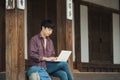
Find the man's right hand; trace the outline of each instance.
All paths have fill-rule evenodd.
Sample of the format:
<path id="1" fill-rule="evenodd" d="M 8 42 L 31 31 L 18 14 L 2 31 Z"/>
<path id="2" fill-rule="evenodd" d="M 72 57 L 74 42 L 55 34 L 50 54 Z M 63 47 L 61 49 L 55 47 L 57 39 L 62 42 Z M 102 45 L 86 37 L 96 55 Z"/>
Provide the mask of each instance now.
<path id="1" fill-rule="evenodd" d="M 43 57 L 43 59 L 41 60 L 48 61 L 54 61 L 58 58 L 54 57 Z"/>

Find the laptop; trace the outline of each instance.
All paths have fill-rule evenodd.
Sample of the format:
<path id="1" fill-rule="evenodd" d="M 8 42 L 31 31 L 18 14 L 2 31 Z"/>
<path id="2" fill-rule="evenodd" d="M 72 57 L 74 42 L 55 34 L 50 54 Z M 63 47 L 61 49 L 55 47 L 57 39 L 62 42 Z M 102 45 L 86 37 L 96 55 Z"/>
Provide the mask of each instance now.
<path id="1" fill-rule="evenodd" d="M 72 52 L 73 51 L 66 50 L 62 50 L 57 58 L 58 59 L 52 62 L 54 62 L 65 61 L 66 62 L 70 56 Z"/>

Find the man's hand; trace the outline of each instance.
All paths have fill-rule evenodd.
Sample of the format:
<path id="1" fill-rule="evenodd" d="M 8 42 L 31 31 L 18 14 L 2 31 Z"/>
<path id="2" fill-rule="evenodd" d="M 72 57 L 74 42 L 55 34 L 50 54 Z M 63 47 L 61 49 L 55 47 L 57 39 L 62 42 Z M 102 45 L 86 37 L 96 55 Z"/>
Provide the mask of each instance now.
<path id="1" fill-rule="evenodd" d="M 49 57 L 50 60 L 53 61 L 57 59 L 56 57 Z"/>
<path id="2" fill-rule="evenodd" d="M 43 60 L 48 61 L 54 61 L 58 58 L 56 57 L 43 57 Z"/>

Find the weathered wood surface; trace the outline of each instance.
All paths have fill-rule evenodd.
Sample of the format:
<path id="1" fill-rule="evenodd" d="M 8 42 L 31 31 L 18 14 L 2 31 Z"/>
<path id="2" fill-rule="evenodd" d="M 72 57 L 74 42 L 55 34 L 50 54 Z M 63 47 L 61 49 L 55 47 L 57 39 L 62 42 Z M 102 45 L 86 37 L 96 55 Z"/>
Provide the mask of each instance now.
<path id="1" fill-rule="evenodd" d="M 66 49 L 68 50 L 72 50 L 72 20 L 66 20 Z M 70 57 L 68 61 L 70 69 L 71 69 L 71 72 L 73 72 L 73 52 L 72 55 Z"/>
<path id="2" fill-rule="evenodd" d="M 25 79 L 24 75 L 25 77 L 25 69 L 24 54 L 24 11 L 15 9 L 16 10 L 6 10 L 6 80 L 23 80 Z"/>
<path id="3" fill-rule="evenodd" d="M 66 5 L 66 1 L 64 0 L 57 0 L 57 45 L 58 49 L 57 47 L 58 51 L 58 54 L 62 49 L 71 50 L 72 50 L 72 20 L 67 20 L 65 13 L 66 15 L 66 7 L 65 9 Z M 69 61 L 68 62 L 71 70 L 73 73 L 73 61 L 72 57 L 73 57 L 71 54 Z"/>

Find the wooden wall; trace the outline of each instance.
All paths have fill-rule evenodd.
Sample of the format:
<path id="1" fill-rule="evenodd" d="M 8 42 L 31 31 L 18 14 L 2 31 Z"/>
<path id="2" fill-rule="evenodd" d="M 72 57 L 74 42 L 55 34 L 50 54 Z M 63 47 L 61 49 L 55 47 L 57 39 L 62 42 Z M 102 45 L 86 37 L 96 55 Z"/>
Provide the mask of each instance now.
<path id="1" fill-rule="evenodd" d="M 56 23 L 56 27 L 52 36 L 50 37 L 53 39 L 57 54 L 63 49 L 70 49 L 71 51 L 72 47 L 71 30 L 71 22 L 70 20 L 66 20 L 66 11 L 65 6 L 66 8 L 65 0 L 37 0 L 39 1 L 33 0 L 28 0 L 28 14 L 27 18 L 28 22 L 28 40 L 34 35 L 40 31 L 40 21 L 43 19 L 50 19 L 54 22 Z M 82 64 L 80 60 L 81 59 L 80 56 L 80 38 L 79 33 L 80 35 L 80 17 L 79 13 L 80 7 L 79 9 L 79 4 L 81 4 L 80 0 L 73 0 L 75 4 L 74 6 L 75 20 L 75 53 L 76 56 L 75 67 L 80 70 L 83 69 L 81 70 L 85 71 L 83 70 L 88 71 L 92 68 L 89 68 L 89 66 L 93 66 L 94 65 L 94 69 L 100 66 L 99 65 L 99 64 L 88 64 L 84 63 Z M 6 41 L 5 36 L 6 35 L 5 32 L 5 0 L 1 0 L 0 5 L 0 71 L 5 71 L 5 52 L 5 46 L 6 48 L 5 39 Z M 108 66 L 112 66 L 114 72 L 117 68 L 117 71 L 119 71 L 119 65 L 111 65 L 111 64 Z M 83 2 L 82 4 L 89 6 L 94 5 L 92 4 Z M 120 13 L 119 11 L 111 10 L 112 11 L 119 13 Z M 103 63 L 103 66 L 101 66 L 101 69 L 105 68 Z M 10 16 L 9 14 L 8 16 Z"/>
<path id="2" fill-rule="evenodd" d="M 37 0 L 39 1 L 33 0 L 28 0 L 28 3 L 27 8 L 28 6 L 27 11 L 28 11 L 27 14 L 28 12 L 27 17 L 28 23 L 27 21 L 28 27 L 27 26 L 28 32 L 28 43 L 30 39 L 33 35 L 34 35 L 39 33 L 40 31 L 40 26 L 41 28 L 40 24 L 41 26 L 41 21 L 45 19 L 49 19 L 53 21 L 55 24 L 56 22 L 56 18 L 57 20 L 56 15 L 57 15 L 56 12 L 57 14 L 56 9 L 56 0 Z M 56 33 L 56 29 L 58 28 L 55 28 L 55 29 L 52 36 L 51 36 L 55 44 L 55 47 L 57 47 L 56 42 L 57 44 L 56 40 L 57 42 L 56 38 L 57 40 L 56 36 L 57 34 Z"/>
<path id="3" fill-rule="evenodd" d="M 113 64 L 113 43 L 112 38 L 113 40 L 112 29 L 112 13 L 120 13 L 119 11 L 114 9 L 108 8 L 101 6 L 88 2 L 87 2 L 80 0 L 74 0 L 74 7 L 75 27 L 75 58 L 76 56 L 75 63 L 75 68 L 79 69 L 80 71 L 84 71 L 88 72 L 88 71 L 92 72 L 97 71 L 101 72 L 108 71 L 108 72 L 113 71 L 113 72 L 117 71 L 119 72 L 120 70 L 119 65 Z M 81 4 L 87 6 L 88 8 L 88 29 L 89 45 L 89 62 L 87 63 L 81 62 L 81 50 L 80 43 L 81 45 L 80 29 L 81 27 L 79 21 L 80 23 L 80 9 L 79 7 Z"/>
<path id="4" fill-rule="evenodd" d="M 49 19 L 53 21 L 55 23 L 56 27 L 54 30 L 52 35 L 50 36 L 52 39 L 53 40 L 56 52 L 56 54 L 57 56 L 62 49 L 72 50 L 72 22 L 71 20 L 67 20 L 66 17 L 66 1 L 64 0 L 37 0 L 39 1 L 33 0 L 28 0 L 28 6 L 27 4 L 28 10 L 28 15 L 27 13 L 28 17 L 28 43 L 30 39 L 33 35 L 34 35 L 40 32 L 40 21 L 44 19 Z M 73 63 L 69 63 L 71 64 L 71 68 L 73 67 L 72 64 Z"/>
<path id="5" fill-rule="evenodd" d="M 0 3 L 0 72 L 3 71 L 5 71 L 5 0 L 1 0 Z"/>
<path id="6" fill-rule="evenodd" d="M 66 14 L 66 1 L 62 0 L 43 0 L 37 1 L 29 0 L 28 3 L 28 24 L 27 22 L 28 26 L 28 42 L 32 36 L 40 32 L 40 27 L 41 23 L 40 25 L 41 20 L 45 19 L 49 19 L 53 21 L 56 24 L 56 28 L 55 28 L 51 37 L 53 40 L 55 47 L 57 53 L 57 51 L 60 52 L 62 48 L 63 49 L 66 49 L 66 35 L 63 34 L 66 34 L 66 30 L 70 29 L 72 28 L 70 27 L 69 27 L 66 29 L 66 26 L 69 26 L 67 25 Z M 72 23 L 67 23 L 70 24 Z M 70 35 L 71 37 L 71 34 Z"/>
<path id="7" fill-rule="evenodd" d="M 27 7 L 28 11 L 27 12 L 27 17 L 28 23 L 27 21 L 28 27 L 27 26 L 28 30 L 28 41 L 29 43 L 29 39 L 34 35 L 40 32 L 40 25 L 41 20 L 46 19 L 51 19 L 55 24 L 56 22 L 56 27 L 53 33 L 53 36 L 51 36 L 55 45 L 56 51 L 57 53 L 58 49 L 60 52 L 62 49 L 66 49 L 71 50 L 72 48 L 72 32 L 71 21 L 67 20 L 66 19 L 66 1 L 64 0 L 41 0 L 37 1 L 33 0 L 28 0 Z M 24 50 L 24 10 L 21 10 L 17 8 L 11 10 L 7 10 L 6 8 L 5 18 L 6 17 L 5 21 L 6 23 L 6 32 L 5 30 L 6 36 L 6 80 L 24 80 L 25 78 L 25 67 Z M 61 35 L 62 31 L 64 33 Z M 57 4 L 60 4 L 58 7 Z M 70 67 L 72 68 L 72 64 Z M 71 61 L 72 59 L 68 60 Z M 60 30 L 61 32 L 58 31 Z M 60 41 L 57 40 L 59 39 Z"/>

